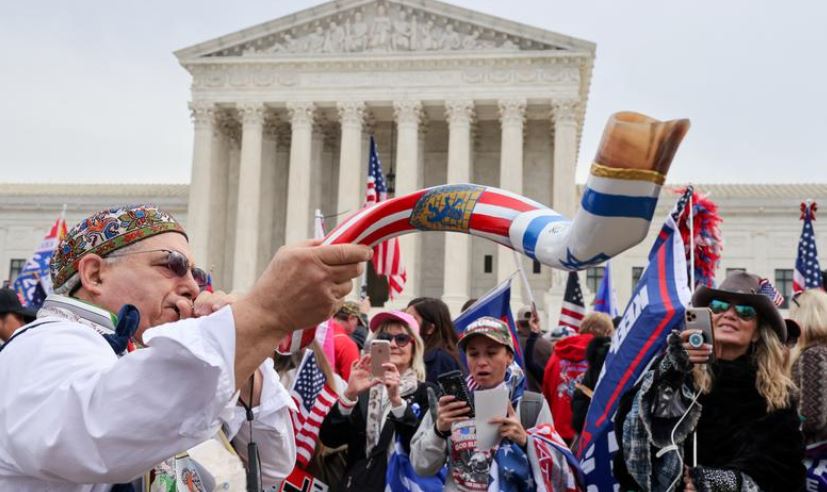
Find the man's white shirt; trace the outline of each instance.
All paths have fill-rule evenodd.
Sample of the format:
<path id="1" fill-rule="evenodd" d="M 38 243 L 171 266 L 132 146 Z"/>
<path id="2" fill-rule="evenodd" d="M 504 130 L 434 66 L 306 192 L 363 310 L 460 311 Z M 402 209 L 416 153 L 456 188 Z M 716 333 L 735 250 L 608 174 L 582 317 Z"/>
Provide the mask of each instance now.
<path id="1" fill-rule="evenodd" d="M 209 316 L 166 324 L 147 330 L 143 336 L 146 347 L 119 358 L 101 335 L 79 323 L 56 317 L 39 318 L 35 323 L 45 323 L 19 335 L 0 355 L 0 490 L 96 492 L 110 490 L 111 484 L 131 482 L 157 464 L 214 436 L 222 424 L 243 456 L 246 451 L 247 435 L 244 410 L 238 406 L 234 380 L 235 328 L 231 307 L 226 307 Z M 264 485 L 283 479 L 292 470 L 295 460 L 295 445 L 289 410 L 295 406 L 274 372 L 271 359 L 260 366 L 264 375 L 260 407 L 255 408 L 254 437 L 260 449 Z"/>

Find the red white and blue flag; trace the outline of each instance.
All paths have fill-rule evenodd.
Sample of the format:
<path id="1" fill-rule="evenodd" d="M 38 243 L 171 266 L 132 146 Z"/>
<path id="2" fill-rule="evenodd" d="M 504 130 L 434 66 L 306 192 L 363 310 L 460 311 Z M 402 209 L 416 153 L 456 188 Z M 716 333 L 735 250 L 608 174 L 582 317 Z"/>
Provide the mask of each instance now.
<path id="1" fill-rule="evenodd" d="M 374 255 L 372 261 L 376 274 L 387 278 L 389 290 L 389 296 L 391 301 L 403 291 L 407 278 L 406 269 L 402 262 L 399 240 L 395 237 L 378 244 L 374 249 Z M 367 182 L 366 202 L 365 206 L 369 207 L 387 199 L 387 187 L 377 149 L 375 138 L 370 136 L 369 167 Z"/>
<path id="2" fill-rule="evenodd" d="M 38 309 L 42 304 L 46 296 L 53 292 L 49 266 L 50 260 L 58 244 L 68 234 L 63 213 L 59 217 L 14 281 L 12 287 L 16 292 L 24 305 L 33 309 Z"/>
<path id="3" fill-rule="evenodd" d="M 604 275 L 598 289 L 593 303 L 594 311 L 607 313 L 612 319 L 619 315 L 619 307 L 616 292 L 612 285 L 610 261 L 607 261 L 604 268 Z"/>
<path id="4" fill-rule="evenodd" d="M 487 316 L 498 319 L 507 324 L 515 351 L 515 360 L 520 367 L 524 367 L 522 352 L 517 335 L 516 327 L 510 307 L 511 277 L 509 278 L 484 295 L 464 311 L 454 320 L 455 329 L 460 338 L 467 327 L 479 318 Z"/>
<path id="5" fill-rule="evenodd" d="M 814 231 L 812 221 L 815 220 L 815 214 L 817 207 L 815 202 L 803 202 L 801 205 L 801 219 L 804 223 L 801 235 L 799 242 L 795 268 L 793 275 L 793 293 L 797 293 L 808 289 L 817 288 L 822 288 L 822 276 L 819 263 Z"/>
<path id="6" fill-rule="evenodd" d="M 292 413 L 297 453 L 297 463 L 303 466 L 307 465 L 315 449 L 321 425 L 325 417 L 337 400 L 336 392 L 329 386 L 334 382 L 328 382 L 324 374 L 318 365 L 313 350 L 307 350 L 296 372 L 296 376 L 290 393 L 299 411 Z"/>
<path id="7" fill-rule="evenodd" d="M 676 219 L 689 200 L 690 189 L 681 197 L 660 231 L 649 254 L 649 263 L 635 289 L 631 300 L 616 331 L 600 377 L 597 383 L 576 454 L 580 460 L 589 490 L 612 490 L 615 485 L 611 470 L 612 456 L 617 448 L 613 422 L 620 398 L 638 381 L 654 358 L 665 348 L 667 335 L 683 323 L 683 316 L 691 295 L 689 288 L 684 244 L 680 234 L 677 230 Z"/>
<path id="8" fill-rule="evenodd" d="M 577 333 L 585 314 L 585 308 L 582 291 L 580 286 L 578 274 L 575 270 L 568 273 L 567 283 L 562 303 L 560 316 L 558 322 L 558 329 L 571 329 Z"/>

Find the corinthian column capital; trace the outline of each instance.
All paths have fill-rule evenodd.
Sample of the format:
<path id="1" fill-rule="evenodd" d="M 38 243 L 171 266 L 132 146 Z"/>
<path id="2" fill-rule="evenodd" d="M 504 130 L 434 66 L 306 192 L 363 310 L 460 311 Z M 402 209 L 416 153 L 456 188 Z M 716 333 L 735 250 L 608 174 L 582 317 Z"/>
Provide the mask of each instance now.
<path id="1" fill-rule="evenodd" d="M 342 126 L 356 126 L 360 128 L 362 127 L 365 117 L 366 104 L 362 101 L 342 101 L 337 103 L 337 107 L 340 120 Z"/>
<path id="2" fill-rule="evenodd" d="M 566 98 L 562 99 L 556 99 L 552 100 L 552 117 L 555 125 L 562 124 L 572 124 L 576 123 L 576 119 L 580 104 L 578 100 L 573 98 Z"/>
<path id="3" fill-rule="evenodd" d="M 525 120 L 525 112 L 527 104 L 527 100 L 524 98 L 514 98 L 510 99 L 503 99 L 498 102 L 499 112 L 501 124 L 504 126 L 511 125 L 517 125 L 522 126 Z"/>
<path id="4" fill-rule="evenodd" d="M 293 126 L 312 126 L 314 124 L 315 112 L 315 104 L 312 102 L 291 102 L 287 104 L 287 108 L 290 119 Z"/>
<path id="5" fill-rule="evenodd" d="M 264 122 L 266 109 L 262 103 L 242 103 L 237 106 L 241 121 L 243 125 L 257 124 L 261 126 Z"/>
<path id="6" fill-rule="evenodd" d="M 394 113 L 394 117 L 398 125 L 414 125 L 419 126 L 423 119 L 423 109 L 421 101 L 415 100 L 395 100 L 393 103 Z"/>
<path id="7" fill-rule="evenodd" d="M 214 103 L 204 102 L 190 102 L 189 105 L 191 119 L 196 127 L 210 125 L 215 123 L 216 112 Z"/>
<path id="8" fill-rule="evenodd" d="M 474 104 L 473 100 L 467 99 L 459 99 L 455 100 L 447 100 L 445 103 L 445 113 L 449 124 L 466 124 L 470 125 L 473 121 L 474 117 Z"/>

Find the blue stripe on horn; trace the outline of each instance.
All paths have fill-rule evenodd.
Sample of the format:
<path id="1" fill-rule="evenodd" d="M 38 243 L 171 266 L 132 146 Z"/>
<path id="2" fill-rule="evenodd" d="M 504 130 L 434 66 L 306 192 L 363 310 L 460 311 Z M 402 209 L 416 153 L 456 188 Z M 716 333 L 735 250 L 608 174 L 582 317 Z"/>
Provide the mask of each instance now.
<path id="1" fill-rule="evenodd" d="M 542 215 L 531 219 L 523 235 L 523 249 L 524 253 L 534 259 L 536 259 L 535 254 L 535 248 L 540 234 L 549 223 L 564 221 L 568 220 L 562 216 Z"/>
<path id="2" fill-rule="evenodd" d="M 593 190 L 587 187 L 582 198 L 581 205 L 583 209 L 594 215 L 606 217 L 627 217 L 644 219 L 648 221 L 652 219 L 657 203 L 657 197 L 615 195 L 602 193 Z"/>

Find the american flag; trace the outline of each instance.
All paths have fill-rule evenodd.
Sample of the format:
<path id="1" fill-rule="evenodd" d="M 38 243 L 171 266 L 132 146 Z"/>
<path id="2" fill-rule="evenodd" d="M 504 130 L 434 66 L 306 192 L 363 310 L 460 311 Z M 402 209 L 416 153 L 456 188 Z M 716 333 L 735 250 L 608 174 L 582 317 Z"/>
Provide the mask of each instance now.
<path id="1" fill-rule="evenodd" d="M 295 433 L 298 465 L 306 466 L 313 454 L 322 422 L 337 399 L 337 395 L 328 385 L 324 374 L 317 364 L 315 355 L 313 351 L 307 350 L 298 368 L 290 393 L 299 411 L 292 414 Z"/>
<path id="2" fill-rule="evenodd" d="M 558 324 L 558 328 L 567 327 L 578 331 L 585 313 L 585 306 L 577 272 L 573 271 L 569 273 Z"/>
<path id="3" fill-rule="evenodd" d="M 765 278 L 761 278 L 759 281 L 759 293 L 764 295 L 771 299 L 776 306 L 779 307 L 783 304 L 784 300 L 784 296 L 780 294 L 780 293 L 769 280 Z"/>
<path id="4" fill-rule="evenodd" d="M 388 280 L 390 299 L 394 299 L 396 295 L 401 294 L 404 288 L 407 279 L 406 270 L 402 263 L 400 246 L 397 238 L 392 238 L 377 245 L 374 249 L 373 266 L 377 275 L 386 276 Z M 368 207 L 387 199 L 387 185 L 382 170 L 381 162 L 379 158 L 375 138 L 370 136 L 369 169 L 367 183 L 366 202 L 364 206 Z"/>
<path id="5" fill-rule="evenodd" d="M 798 246 L 798 251 L 793 278 L 793 292 L 795 293 L 803 291 L 807 289 L 822 287 L 822 280 L 815 239 L 815 237 L 812 221 L 815 220 L 815 214 L 817 207 L 815 202 L 802 202 L 801 207 L 801 218 L 804 222 L 802 232 Z"/>

